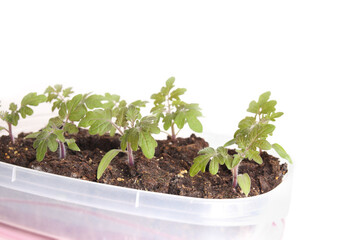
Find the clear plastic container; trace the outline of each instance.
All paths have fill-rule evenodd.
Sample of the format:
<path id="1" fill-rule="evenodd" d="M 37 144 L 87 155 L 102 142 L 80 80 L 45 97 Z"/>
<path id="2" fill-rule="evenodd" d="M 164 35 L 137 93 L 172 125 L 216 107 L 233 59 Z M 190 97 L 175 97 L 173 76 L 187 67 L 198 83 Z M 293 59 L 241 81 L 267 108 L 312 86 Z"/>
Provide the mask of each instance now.
<path id="1" fill-rule="evenodd" d="M 124 188 L 70 178 L 24 168 L 0 162 L 0 222 L 5 226 L 10 226 L 35 235 L 35 239 L 44 239 L 39 236 L 63 239 L 205 239 L 281 239 L 284 226 L 284 219 L 287 214 L 289 206 L 293 171 L 293 166 L 289 166 L 289 171 L 285 176 L 282 183 L 272 191 L 258 196 L 240 199 L 212 200 L 178 196 Z"/>
<path id="2" fill-rule="evenodd" d="M 47 239 L 51 238 L 62 239 L 126 239 L 137 240 L 164 239 L 168 240 L 187 239 L 205 240 L 217 239 L 272 240 L 281 239 L 284 227 L 284 220 L 289 210 L 293 171 L 293 165 L 288 165 L 288 172 L 279 186 L 267 193 L 255 197 L 220 200 L 185 197 L 125 188 L 60 176 L 8 164 L 0 162 L 0 239 Z M 33 115 L 31 123 L 24 120 L 22 129 L 17 127 L 16 132 L 40 129 L 47 121 L 48 114 Z M 201 135 L 211 143 L 221 143 L 229 140 L 224 136 L 210 133 Z"/>

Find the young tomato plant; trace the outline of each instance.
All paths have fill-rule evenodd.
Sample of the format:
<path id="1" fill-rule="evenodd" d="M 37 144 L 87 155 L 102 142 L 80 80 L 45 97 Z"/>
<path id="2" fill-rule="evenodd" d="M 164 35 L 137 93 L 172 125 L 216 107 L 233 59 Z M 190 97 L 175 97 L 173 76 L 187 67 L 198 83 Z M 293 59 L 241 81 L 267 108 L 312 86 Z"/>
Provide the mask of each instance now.
<path id="1" fill-rule="evenodd" d="M 8 111 L 1 111 L 0 114 L 0 119 L 1 119 L 7 123 L 7 127 L 4 127 L 0 126 L 0 131 L 4 130 L 8 133 L 12 143 L 14 144 L 15 140 L 12 129 L 13 126 L 17 126 L 20 117 L 25 118 L 33 114 L 33 109 L 29 106 L 37 106 L 41 103 L 46 101 L 46 96 L 44 95 L 38 95 L 37 93 L 33 92 L 32 92 L 23 97 L 19 108 L 15 103 L 11 103 Z"/>
<path id="2" fill-rule="evenodd" d="M 233 139 L 228 142 L 222 147 L 216 149 L 209 147 L 204 149 L 199 152 L 199 156 L 194 159 L 194 163 L 190 170 L 190 175 L 194 176 L 200 171 L 205 172 L 207 166 L 209 163 L 209 173 L 214 174 L 218 173 L 219 165 L 225 164 L 228 169 L 231 170 L 233 178 L 232 187 L 235 189 L 238 183 L 246 196 L 250 193 L 251 181 L 249 175 L 246 173 L 238 175 L 239 166 L 244 159 L 252 160 L 261 165 L 263 161 L 260 155 L 262 150 L 269 150 L 273 148 L 281 157 L 292 163 L 290 156 L 286 152 L 278 143 L 270 144 L 267 139 L 271 135 L 275 129 L 275 125 L 269 123 L 284 114 L 281 112 L 276 112 L 275 106 L 278 103 L 274 100 L 269 100 L 271 92 L 266 92 L 261 94 L 257 102 L 253 100 L 249 105 L 248 112 L 255 114 L 254 116 L 246 117 L 238 123 L 238 129 L 235 133 Z M 232 144 L 237 144 L 236 154 L 232 155 L 228 154 L 227 146 L 234 145 Z"/>
<path id="3" fill-rule="evenodd" d="M 108 133 L 113 136 L 117 131 L 120 135 L 120 149 L 114 149 L 105 154 L 98 167 L 97 176 L 98 180 L 100 178 L 112 160 L 118 153 L 126 151 L 130 167 L 134 165 L 134 160 L 133 151 L 136 151 L 140 147 L 145 157 L 150 159 L 154 156 L 157 143 L 151 134 L 158 134 L 160 130 L 157 125 L 156 117 L 152 116 L 148 116 L 142 117 L 140 113 L 140 108 L 145 107 L 146 103 L 145 101 L 138 101 L 128 104 L 117 95 L 105 94 L 104 96 L 98 95 L 93 95 L 92 102 L 93 107 L 98 109 L 88 112 L 84 118 L 80 121 L 79 126 L 84 127 L 89 127 L 89 133 L 102 135 Z"/>
<path id="4" fill-rule="evenodd" d="M 191 129 L 196 132 L 202 132 L 203 128 L 201 122 L 197 119 L 202 115 L 198 104 L 190 104 L 186 103 L 179 98 L 186 92 L 186 88 L 178 88 L 173 90 L 175 78 L 171 76 L 166 82 L 165 86 L 161 88 L 160 92 L 152 95 L 151 97 L 154 101 L 155 106 L 151 109 L 151 113 L 157 116 L 159 122 L 161 118 L 163 122 L 163 127 L 166 131 L 171 127 L 171 134 L 169 134 L 174 141 L 179 132 L 187 123 Z M 175 124 L 179 130 L 176 133 Z"/>
<path id="5" fill-rule="evenodd" d="M 79 94 L 71 98 L 70 95 L 72 92 L 71 88 L 63 89 L 61 85 L 56 85 L 53 87 L 48 87 L 45 92 L 47 95 L 47 102 L 53 102 L 52 111 L 58 110 L 58 116 L 50 119 L 46 127 L 40 131 L 35 133 L 29 134 L 26 138 L 36 138 L 33 145 L 37 152 L 36 157 L 37 161 L 42 161 L 48 149 L 53 152 L 57 151 L 59 148 L 59 158 L 63 160 L 66 156 L 66 149 L 65 142 L 69 149 L 76 151 L 81 151 L 73 139 L 66 139 L 65 134 L 76 134 L 79 130 L 75 123 L 81 120 L 85 115 L 87 111 L 86 102 L 89 94 Z"/>

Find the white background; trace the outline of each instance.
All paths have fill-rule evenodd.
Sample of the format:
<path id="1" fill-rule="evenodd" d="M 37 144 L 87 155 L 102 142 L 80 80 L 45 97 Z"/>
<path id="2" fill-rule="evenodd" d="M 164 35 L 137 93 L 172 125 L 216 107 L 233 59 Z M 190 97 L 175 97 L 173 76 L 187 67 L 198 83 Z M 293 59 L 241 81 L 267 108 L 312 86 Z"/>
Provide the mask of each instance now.
<path id="1" fill-rule="evenodd" d="M 359 103 L 360 25 L 360 8 L 356 1 L 306 1 L 181 1 L 73 1 L 0 1 L 0 98 L 4 109 L 9 101 L 20 101 L 21 97 L 31 91 L 43 92 L 48 85 L 60 83 L 67 87 L 72 86 L 76 92 L 116 93 L 128 101 L 139 99 L 148 100 L 151 94 L 159 90 L 169 76 L 176 76 L 176 86 L 188 88 L 184 101 L 199 103 L 203 110 L 204 131 L 231 137 L 237 126 L 238 121 L 245 116 L 248 103 L 262 93 L 269 90 L 278 102 L 277 109 L 286 113 L 276 122 L 277 128 L 271 141 L 280 143 L 292 157 L 295 164 L 295 174 L 290 211 L 286 221 L 284 240 L 307 239 L 358 239 L 359 196 Z"/>

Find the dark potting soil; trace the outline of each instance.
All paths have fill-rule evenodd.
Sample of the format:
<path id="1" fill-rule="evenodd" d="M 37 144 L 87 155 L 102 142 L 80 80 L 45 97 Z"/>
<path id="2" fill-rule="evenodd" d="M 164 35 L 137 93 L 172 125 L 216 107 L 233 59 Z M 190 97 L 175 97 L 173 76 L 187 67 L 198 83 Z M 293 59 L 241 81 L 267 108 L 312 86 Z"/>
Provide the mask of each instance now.
<path id="1" fill-rule="evenodd" d="M 134 152 L 135 164 L 132 168 L 127 163 L 127 157 L 126 153 L 120 153 L 114 158 L 101 178 L 97 180 L 96 176 L 98 164 L 106 152 L 112 149 L 116 149 L 120 147 L 119 136 L 111 137 L 107 135 L 101 136 L 91 135 L 85 130 L 81 129 L 79 133 L 74 138 L 81 151 L 77 152 L 68 149 L 66 159 L 58 159 L 58 153 L 48 152 L 42 162 L 36 161 L 36 151 L 32 148 L 34 139 L 25 139 L 26 134 L 20 133 L 15 144 L 10 143 L 9 136 L 0 136 L 0 161 L 37 170 L 80 179 L 149 191 L 201 198 L 232 198 L 245 197 L 238 185 L 235 192 L 231 186 L 232 179 L 231 172 L 224 166 L 220 167 L 218 174 L 212 175 L 208 172 L 198 174 L 194 177 L 190 177 L 188 172 L 199 150 L 209 145 L 204 139 L 192 135 L 188 138 L 179 138 L 175 141 L 168 140 L 158 140 L 158 145 L 153 159 L 146 159 L 140 151 Z M 248 173 L 251 178 L 251 186 L 250 197 L 270 191 L 281 183 L 283 177 L 287 172 L 287 163 L 281 164 L 277 158 L 262 151 L 263 164 L 260 165 L 252 161 L 244 160 L 239 169 L 239 173 Z"/>

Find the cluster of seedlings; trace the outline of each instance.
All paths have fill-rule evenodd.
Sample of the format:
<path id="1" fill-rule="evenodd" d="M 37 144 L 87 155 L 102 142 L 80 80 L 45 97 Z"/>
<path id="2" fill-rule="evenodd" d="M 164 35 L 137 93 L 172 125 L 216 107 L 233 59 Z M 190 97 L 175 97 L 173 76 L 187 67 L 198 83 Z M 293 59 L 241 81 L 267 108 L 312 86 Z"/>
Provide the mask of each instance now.
<path id="1" fill-rule="evenodd" d="M 117 95 L 107 93 L 103 95 L 93 94 L 79 94 L 75 95 L 71 88 L 64 88 L 60 85 L 50 86 L 45 90 L 44 94 L 30 93 L 23 98 L 19 107 L 14 103 L 10 103 L 9 110 L 0 112 L 0 117 L 8 126 L 0 126 L 0 131 L 4 130 L 8 133 L 12 142 L 15 143 L 12 128 L 17 125 L 20 118 L 25 118 L 33 114 L 33 107 L 45 102 L 52 103 L 52 111 L 57 113 L 56 117 L 49 119 L 48 124 L 38 132 L 29 134 L 25 138 L 35 138 L 33 146 L 36 150 L 36 161 L 42 161 L 49 150 L 53 152 L 58 151 L 60 160 L 66 158 L 66 148 L 76 151 L 81 151 L 73 138 L 69 139 L 65 137 L 79 132 L 79 128 L 87 128 L 90 135 L 100 135 L 108 134 L 113 137 L 117 133 L 120 137 L 120 144 L 119 148 L 108 151 L 101 160 L 97 170 L 97 179 L 101 177 L 115 156 L 121 152 L 126 152 L 130 167 L 134 165 L 134 158 L 133 151 L 140 149 L 144 156 L 151 160 L 154 156 L 157 143 L 153 135 L 164 131 L 172 140 L 176 140 L 180 130 L 186 125 L 192 130 L 199 133 L 203 131 L 203 127 L 198 118 L 202 116 L 199 104 L 183 102 L 180 97 L 186 92 L 186 88 L 174 88 L 175 78 L 171 77 L 166 82 L 165 86 L 161 88 L 160 92 L 151 95 L 154 104 L 149 115 L 143 116 L 140 111 L 149 102 L 140 100 L 128 103 Z M 213 175 L 217 174 L 220 165 L 225 165 L 232 173 L 232 186 L 235 190 L 238 184 L 247 197 L 250 191 L 251 180 L 247 173 L 239 174 L 239 167 L 244 159 L 252 160 L 259 164 L 262 164 L 261 151 L 273 149 L 283 158 L 292 163 L 291 158 L 279 144 L 275 143 L 271 144 L 267 139 L 275 131 L 275 126 L 271 123 L 284 114 L 276 111 L 276 100 L 270 100 L 270 92 L 266 92 L 260 95 L 258 101 L 252 101 L 247 110 L 253 116 L 248 116 L 240 121 L 232 139 L 223 145 L 216 148 L 208 147 L 200 150 L 191 167 L 189 173 L 192 177 L 199 173 L 207 170 Z M 236 145 L 235 151 L 231 151 L 228 146 Z"/>

